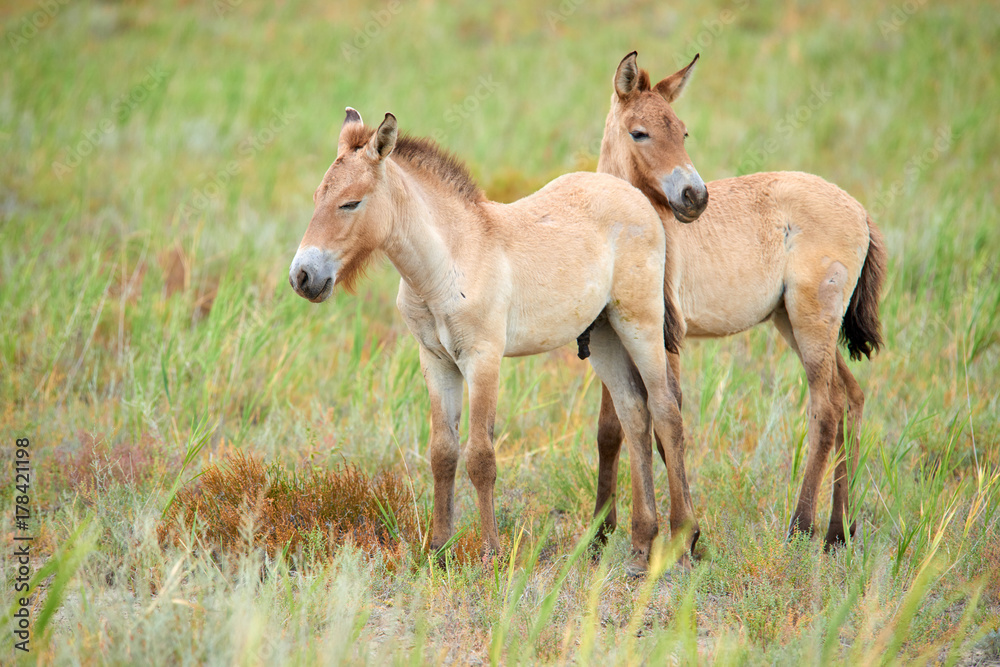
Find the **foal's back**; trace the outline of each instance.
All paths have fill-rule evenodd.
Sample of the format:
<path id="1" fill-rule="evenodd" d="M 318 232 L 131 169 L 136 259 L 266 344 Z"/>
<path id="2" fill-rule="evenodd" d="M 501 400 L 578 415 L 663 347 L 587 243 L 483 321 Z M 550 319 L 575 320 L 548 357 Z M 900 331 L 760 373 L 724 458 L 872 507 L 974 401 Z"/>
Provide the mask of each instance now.
<path id="1" fill-rule="evenodd" d="M 507 238 L 517 240 L 524 237 L 543 237 L 556 236 L 565 231 L 570 233 L 578 226 L 585 226 L 600 230 L 623 226 L 653 229 L 658 216 L 641 191 L 622 179 L 605 174 L 589 172 L 575 172 L 558 177 L 536 192 L 510 204 L 492 203 L 492 215 L 504 219 L 500 226 L 508 231 Z"/>

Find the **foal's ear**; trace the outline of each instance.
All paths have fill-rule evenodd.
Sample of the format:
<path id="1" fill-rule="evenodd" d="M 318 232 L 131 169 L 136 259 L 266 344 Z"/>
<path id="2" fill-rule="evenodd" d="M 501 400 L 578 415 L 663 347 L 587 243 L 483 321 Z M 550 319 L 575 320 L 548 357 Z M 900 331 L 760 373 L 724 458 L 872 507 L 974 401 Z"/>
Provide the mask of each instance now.
<path id="1" fill-rule="evenodd" d="M 699 59 L 700 54 L 696 54 L 691 63 L 682 69 L 660 81 L 654 88 L 668 103 L 672 103 L 679 98 L 687 84 L 694 70 L 695 65 Z"/>
<path id="2" fill-rule="evenodd" d="M 346 116 L 343 125 L 344 126 L 354 123 L 363 123 L 362 117 L 358 111 L 351 107 L 346 107 Z"/>
<path id="3" fill-rule="evenodd" d="M 391 153 L 395 145 L 398 131 L 396 117 L 390 113 L 386 113 L 385 118 L 369 141 L 367 148 L 367 154 L 369 158 L 377 162 L 381 162 Z"/>
<path id="4" fill-rule="evenodd" d="M 349 130 L 356 130 L 364 125 L 360 113 L 351 107 L 346 107 L 346 116 L 342 125 L 338 141 L 338 155 L 342 155 L 349 150 L 356 147 L 351 145 L 356 141 L 356 133 Z"/>
<path id="5" fill-rule="evenodd" d="M 616 93 L 619 98 L 623 99 L 629 96 L 637 89 L 639 80 L 639 70 L 636 62 L 637 52 L 633 51 L 622 60 L 617 69 L 614 79 L 614 85 Z"/>

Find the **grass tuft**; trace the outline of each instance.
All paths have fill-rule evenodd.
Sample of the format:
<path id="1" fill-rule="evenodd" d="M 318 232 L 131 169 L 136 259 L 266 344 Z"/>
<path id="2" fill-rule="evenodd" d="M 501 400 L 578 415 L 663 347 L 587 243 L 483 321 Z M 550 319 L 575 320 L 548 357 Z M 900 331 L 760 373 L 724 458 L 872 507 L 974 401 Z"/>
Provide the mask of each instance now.
<path id="1" fill-rule="evenodd" d="M 354 465 L 346 464 L 334 470 L 313 468 L 302 474 L 287 470 L 279 462 L 266 466 L 257 458 L 238 450 L 218 462 L 207 466 L 196 480 L 178 491 L 158 530 L 161 542 L 179 544 L 193 533 L 204 543 L 229 554 L 250 552 L 262 548 L 271 559 L 285 553 L 296 559 L 332 556 L 340 545 L 349 541 L 365 554 L 381 553 L 389 563 L 398 562 L 411 547 L 419 548 L 417 521 L 409 487 L 400 475 L 389 471 L 370 476 Z"/>

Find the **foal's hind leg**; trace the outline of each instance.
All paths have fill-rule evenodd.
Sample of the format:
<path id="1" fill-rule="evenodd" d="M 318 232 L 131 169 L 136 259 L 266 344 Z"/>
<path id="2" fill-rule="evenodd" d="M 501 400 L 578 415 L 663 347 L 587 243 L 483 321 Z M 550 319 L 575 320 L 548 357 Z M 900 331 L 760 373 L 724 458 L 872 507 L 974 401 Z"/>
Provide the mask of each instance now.
<path id="1" fill-rule="evenodd" d="M 606 506 L 610 507 L 594 540 L 595 546 L 603 546 L 617 525 L 616 502 L 616 492 L 618 464 L 623 437 L 622 428 L 614 409 L 612 398 L 606 385 L 602 384 L 602 396 L 598 423 L 597 440 L 599 457 L 597 493 L 594 517 L 598 516 Z M 679 355 L 667 352 L 668 360 L 671 369 L 670 380 L 679 408 L 681 407 L 681 392 L 679 384 Z M 656 445 L 662 461 L 669 468 L 665 451 L 661 440 L 657 435 Z"/>
<path id="2" fill-rule="evenodd" d="M 622 442 L 624 437 L 621 424 L 615 411 L 613 400 L 607 385 L 602 382 L 602 395 L 598 425 L 597 439 L 599 458 L 596 503 L 594 517 L 598 516 L 607 505 L 608 511 L 594 539 L 595 546 L 602 546 L 606 544 L 608 537 L 615 529 L 617 524 L 616 495 L 618 464 Z"/>
<path id="3" fill-rule="evenodd" d="M 844 384 L 837 366 L 837 337 L 842 319 L 844 298 L 843 290 L 847 277 L 846 267 L 835 261 L 820 276 L 806 276 L 788 285 L 785 297 L 785 310 L 774 313 L 775 324 L 797 352 L 805 368 L 809 390 L 809 419 L 808 436 L 809 448 L 802 485 L 797 505 L 791 520 L 790 534 L 800 531 L 812 535 L 815 526 L 818 492 L 830 453 L 837 439 L 838 430 L 842 429 L 845 399 Z"/>
<path id="4" fill-rule="evenodd" d="M 679 355 L 668 351 L 667 354 L 668 364 L 670 368 L 667 378 L 671 393 L 676 400 L 678 409 L 682 408 L 682 394 L 679 379 L 680 367 Z M 663 446 L 661 438 L 657 435 L 656 440 L 657 450 L 665 466 L 669 469 L 667 454 Z"/>
<path id="5" fill-rule="evenodd" d="M 683 428 L 679 404 L 674 392 L 677 387 L 676 380 L 668 369 L 666 356 L 660 331 L 643 320 L 643 314 L 637 310 L 626 312 L 611 310 L 608 315 L 609 321 L 619 336 L 639 372 L 642 382 L 648 393 L 648 403 L 656 434 L 661 444 L 660 449 L 667 469 L 670 494 L 670 525 L 674 538 L 684 532 L 688 533 L 687 547 L 692 550 L 699 537 L 700 530 L 696 521 L 685 471 Z"/>
<path id="6" fill-rule="evenodd" d="M 640 377 L 617 335 L 606 322 L 601 322 L 592 332 L 590 360 L 595 371 L 604 383 L 613 404 L 613 408 L 629 446 L 629 456 L 632 475 L 632 542 L 634 559 L 630 568 L 640 571 L 645 570 L 648 564 L 652 543 L 658 532 L 657 514 L 652 474 L 652 444 L 650 434 L 650 415 L 645 398 L 645 391 Z M 602 453 L 602 473 L 611 474 L 617 469 L 617 456 L 605 460 L 604 453 L 610 454 L 615 443 L 620 447 L 620 435 L 604 442 L 610 446 L 607 451 Z M 614 481 L 602 486 L 607 494 L 614 496 Z M 602 409 L 602 416 L 607 416 L 606 411 Z"/>
<path id="7" fill-rule="evenodd" d="M 839 426 L 836 442 L 836 467 L 830 523 L 825 541 L 828 550 L 836 545 L 846 543 L 845 522 L 849 516 L 849 481 L 856 474 L 860 453 L 860 433 L 864 402 L 864 394 L 839 351 L 837 351 L 837 370 L 844 387 L 846 401 L 845 418 Z M 852 521 L 849 534 L 854 535 L 856 525 Z M 851 474 L 848 478 L 848 464 L 851 468 Z"/>
<path id="8" fill-rule="evenodd" d="M 809 448 L 800 495 L 790 525 L 790 534 L 800 531 L 812 535 L 815 527 L 817 506 L 817 497 L 831 450 L 834 446 L 843 416 L 844 403 L 843 388 L 834 364 L 825 359 L 810 359 L 806 357 L 804 361 L 809 387 L 809 413 L 810 419 L 808 435 Z"/>

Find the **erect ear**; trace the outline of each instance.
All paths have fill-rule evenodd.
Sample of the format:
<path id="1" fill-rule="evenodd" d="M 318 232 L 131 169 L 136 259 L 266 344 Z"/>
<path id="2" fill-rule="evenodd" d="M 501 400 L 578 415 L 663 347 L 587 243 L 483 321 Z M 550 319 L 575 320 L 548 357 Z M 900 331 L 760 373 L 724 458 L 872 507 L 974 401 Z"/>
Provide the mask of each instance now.
<path id="1" fill-rule="evenodd" d="M 395 116 L 390 113 L 386 113 L 385 118 L 369 141 L 366 152 L 369 158 L 375 161 L 379 162 L 385 159 L 392 151 L 395 145 L 397 137 L 397 122 Z"/>
<path id="2" fill-rule="evenodd" d="M 345 126 L 349 124 L 356 123 L 363 123 L 362 118 L 359 112 L 353 108 L 348 106 L 346 109 L 346 116 L 343 125 Z"/>
<path id="3" fill-rule="evenodd" d="M 348 130 L 353 129 L 356 123 L 359 127 L 364 125 L 359 113 L 351 107 L 346 107 L 346 116 L 341 128 L 338 143 L 338 155 L 344 154 L 350 147 L 347 138 L 349 134 Z"/>
<path id="4" fill-rule="evenodd" d="M 672 103 L 679 98 L 694 71 L 694 67 L 701 55 L 697 53 L 689 65 L 660 81 L 654 88 L 668 103 Z"/>
<path id="5" fill-rule="evenodd" d="M 622 60 L 617 69 L 614 79 L 614 85 L 617 96 L 622 99 L 626 98 L 634 92 L 638 86 L 639 76 L 639 70 L 636 63 L 637 52 L 633 51 Z"/>

